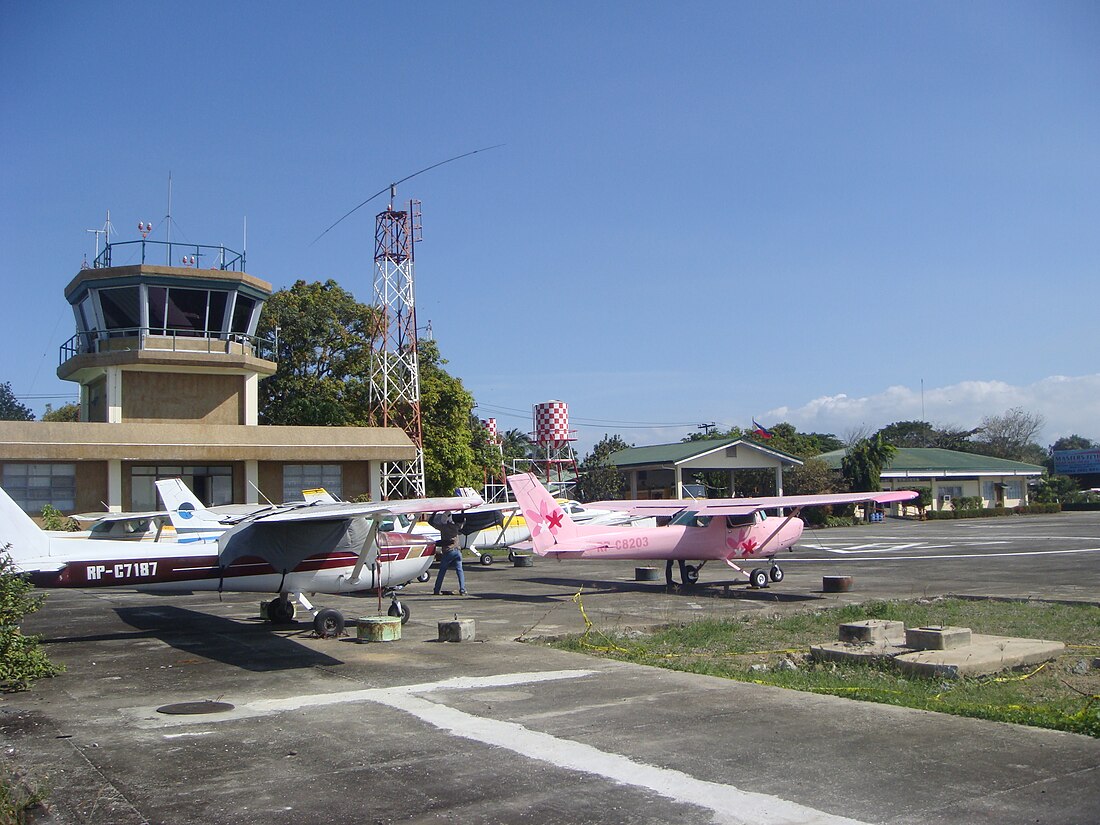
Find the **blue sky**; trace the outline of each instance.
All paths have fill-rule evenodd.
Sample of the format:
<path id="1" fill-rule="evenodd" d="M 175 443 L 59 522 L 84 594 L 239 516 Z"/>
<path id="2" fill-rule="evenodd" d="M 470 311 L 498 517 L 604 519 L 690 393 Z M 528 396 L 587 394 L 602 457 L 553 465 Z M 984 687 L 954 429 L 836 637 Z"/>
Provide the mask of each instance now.
<path id="1" fill-rule="evenodd" d="M 607 432 L 639 445 L 678 440 L 705 421 L 725 426 L 780 422 L 839 435 L 909 418 L 967 427 L 1016 405 L 1045 416 L 1044 443 L 1073 432 L 1100 440 L 1100 382 L 1091 309 L 1100 299 L 1100 5 L 1093 3 L 441 3 L 30 3 L 0 0 L 0 284 L 0 343 L 9 355 L 0 376 L 36 410 L 66 401 L 76 386 L 55 378 L 58 348 L 75 330 L 63 289 L 88 255 L 108 208 L 120 240 L 135 239 L 138 220 L 152 220 L 163 240 L 170 172 L 174 239 L 240 248 L 247 218 L 248 271 L 281 288 L 299 280 L 335 279 L 365 302 L 371 300 L 374 201 L 311 245 L 324 229 L 370 194 L 424 166 L 480 147 L 504 145 L 439 168 L 400 186 L 397 197 L 423 202 L 424 242 L 417 247 L 417 319 L 431 327 L 451 370 L 503 429 L 531 429 L 531 405 L 553 398 L 568 402 L 581 453 Z"/>

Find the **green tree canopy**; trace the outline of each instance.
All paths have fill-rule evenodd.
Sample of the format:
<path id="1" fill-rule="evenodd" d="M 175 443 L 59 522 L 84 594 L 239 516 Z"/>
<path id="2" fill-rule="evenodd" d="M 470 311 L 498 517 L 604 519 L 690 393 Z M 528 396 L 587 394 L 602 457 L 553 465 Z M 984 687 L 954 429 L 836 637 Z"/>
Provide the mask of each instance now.
<path id="1" fill-rule="evenodd" d="M 0 383 L 0 420 L 29 421 L 34 420 L 35 416 L 33 412 L 16 398 L 9 382 Z"/>
<path id="2" fill-rule="evenodd" d="M 1030 413 L 1019 407 L 1015 407 L 998 416 L 988 416 L 983 418 L 977 432 L 971 441 L 973 452 L 995 457 L 1041 464 L 1047 456 L 1047 452 L 1034 442 L 1045 422 L 1043 415 Z"/>
<path id="3" fill-rule="evenodd" d="M 422 340 L 419 344 L 421 415 L 423 429 L 426 495 L 431 496 L 449 496 L 460 486 L 481 486 L 484 468 L 477 459 L 485 460 L 487 441 L 484 430 L 473 415 L 474 399 L 459 379 L 450 375 L 442 366 L 447 362 L 441 357 L 436 341 Z"/>
<path id="4" fill-rule="evenodd" d="M 591 451 L 578 466 L 579 472 L 574 494 L 581 502 L 621 498 L 625 487 L 625 480 L 610 459 L 611 454 L 631 447 L 618 435 L 611 436 L 606 434 L 602 439 L 596 443 Z"/>
<path id="5" fill-rule="evenodd" d="M 310 425 L 369 425 L 369 373 L 373 343 L 380 327 L 378 310 L 358 301 L 332 279 L 324 282 L 296 281 L 290 289 L 279 290 L 266 302 L 258 328 L 261 337 L 277 340 L 278 371 L 260 382 L 260 422 L 267 424 Z"/>
<path id="6" fill-rule="evenodd" d="M 47 422 L 74 422 L 79 421 L 80 407 L 79 403 L 67 403 L 55 409 L 49 404 L 47 404 L 41 420 Z"/>
<path id="7" fill-rule="evenodd" d="M 976 430 L 965 430 L 951 426 L 936 426 L 924 421 L 900 421 L 891 423 L 878 431 L 885 442 L 895 447 L 914 448 L 937 448 L 968 451 L 971 445 L 966 441 L 978 431 Z"/>
<path id="8" fill-rule="evenodd" d="M 842 460 L 841 467 L 842 474 L 852 492 L 872 492 L 881 490 L 881 470 L 888 465 L 897 449 L 887 444 L 880 433 L 861 440 L 851 446 Z"/>

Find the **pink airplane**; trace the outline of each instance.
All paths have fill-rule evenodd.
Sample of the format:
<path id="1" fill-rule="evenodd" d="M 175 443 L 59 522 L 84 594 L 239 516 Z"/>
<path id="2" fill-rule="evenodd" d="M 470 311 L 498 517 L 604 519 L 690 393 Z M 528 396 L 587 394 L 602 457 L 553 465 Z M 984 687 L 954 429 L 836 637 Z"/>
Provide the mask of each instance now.
<path id="1" fill-rule="evenodd" d="M 638 560 L 666 560 L 666 581 L 672 586 L 672 561 L 678 561 L 682 582 L 694 585 L 706 561 L 722 561 L 739 573 L 747 575 L 751 587 L 764 588 L 771 582 L 781 582 L 784 574 L 773 558 L 778 552 L 792 547 L 803 533 L 804 523 L 798 516 L 803 507 L 872 502 L 883 504 L 914 499 L 916 491 L 899 491 L 724 499 L 608 501 L 591 505 L 626 511 L 638 517 L 661 516 L 673 517 L 669 525 L 656 527 L 590 525 L 575 524 L 533 474 L 518 474 L 507 478 L 532 532 L 531 547 L 541 556 Z M 760 559 L 769 562 L 769 568 L 758 567 L 747 573 L 737 562 Z M 789 515 L 769 518 L 764 510 L 781 508 L 794 511 Z M 696 565 L 687 564 L 688 560 L 700 562 Z"/>

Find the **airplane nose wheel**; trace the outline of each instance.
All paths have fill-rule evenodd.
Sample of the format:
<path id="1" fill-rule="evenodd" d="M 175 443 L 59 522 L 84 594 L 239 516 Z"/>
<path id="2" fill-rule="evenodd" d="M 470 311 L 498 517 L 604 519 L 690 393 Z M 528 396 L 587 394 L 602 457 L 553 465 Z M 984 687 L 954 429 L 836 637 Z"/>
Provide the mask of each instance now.
<path id="1" fill-rule="evenodd" d="M 406 604 L 395 599 L 391 603 L 387 612 L 390 617 L 400 617 L 402 626 L 407 623 L 411 615 L 411 611 Z"/>
<path id="2" fill-rule="evenodd" d="M 345 618 L 340 611 L 332 608 L 326 608 L 319 611 L 314 619 L 314 628 L 317 635 L 322 638 L 338 637 L 344 634 Z"/>
<path id="3" fill-rule="evenodd" d="M 691 585 L 697 584 L 700 575 L 699 568 L 693 565 L 687 565 L 684 571 L 684 582 Z"/>
<path id="4" fill-rule="evenodd" d="M 769 571 L 769 576 L 772 582 L 779 583 L 784 579 L 784 573 L 779 566 L 773 565 Z"/>

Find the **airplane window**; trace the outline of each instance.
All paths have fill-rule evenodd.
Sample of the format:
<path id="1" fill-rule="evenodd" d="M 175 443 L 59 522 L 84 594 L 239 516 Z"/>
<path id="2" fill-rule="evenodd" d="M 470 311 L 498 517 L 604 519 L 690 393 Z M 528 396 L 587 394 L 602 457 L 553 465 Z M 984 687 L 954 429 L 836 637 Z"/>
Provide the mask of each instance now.
<path id="1" fill-rule="evenodd" d="M 687 510 L 683 510 L 673 517 L 669 524 L 682 526 L 705 527 L 710 523 L 712 517 L 708 516 L 700 516 L 697 511 Z"/>
<path id="2" fill-rule="evenodd" d="M 751 514 L 739 515 L 727 515 L 726 518 L 727 527 L 732 528 L 754 524 L 756 520 L 756 513 L 749 513 Z"/>

